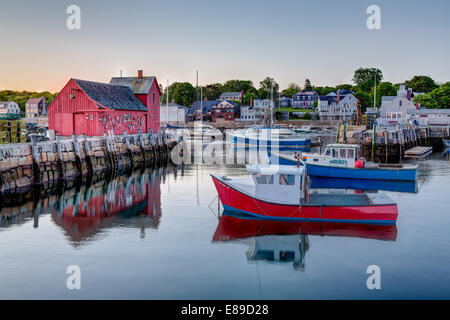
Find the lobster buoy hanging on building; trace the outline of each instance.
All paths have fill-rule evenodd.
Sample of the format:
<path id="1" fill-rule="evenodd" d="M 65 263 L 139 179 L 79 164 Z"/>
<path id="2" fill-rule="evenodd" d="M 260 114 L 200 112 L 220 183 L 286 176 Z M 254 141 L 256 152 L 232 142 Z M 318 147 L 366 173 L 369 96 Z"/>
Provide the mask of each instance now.
<path id="1" fill-rule="evenodd" d="M 358 161 L 355 161 L 355 167 L 358 168 L 363 168 L 364 166 L 364 162 L 360 160 L 356 160 Z"/>

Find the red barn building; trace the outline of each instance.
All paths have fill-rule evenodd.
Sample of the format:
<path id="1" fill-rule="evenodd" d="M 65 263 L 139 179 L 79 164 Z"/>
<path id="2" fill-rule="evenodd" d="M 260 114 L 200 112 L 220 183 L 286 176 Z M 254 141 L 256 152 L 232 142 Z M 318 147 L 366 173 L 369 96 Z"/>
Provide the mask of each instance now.
<path id="1" fill-rule="evenodd" d="M 48 107 L 49 121 L 49 129 L 64 136 L 68 136 L 74 133 L 78 135 L 84 133 L 89 136 L 100 136 L 111 130 L 116 134 L 122 134 L 126 131 L 131 134 L 137 133 L 140 128 L 144 132 L 148 132 L 151 128 L 155 133 L 159 128 L 159 103 L 160 91 L 154 76 L 146 94 L 142 94 L 140 88 L 135 95 L 130 86 L 101 83 L 75 79 L 71 79 Z M 142 83 L 150 82 L 141 77 Z M 157 108 L 158 117 L 153 116 Z"/>
<path id="2" fill-rule="evenodd" d="M 138 73 L 137 77 L 113 77 L 110 82 L 111 85 L 117 85 L 126 86 L 130 88 L 133 92 L 136 97 L 147 107 L 148 111 L 148 123 L 150 128 L 155 132 L 160 128 L 160 100 L 161 92 L 156 77 L 150 76 L 143 76 L 143 71 L 138 69 Z"/>

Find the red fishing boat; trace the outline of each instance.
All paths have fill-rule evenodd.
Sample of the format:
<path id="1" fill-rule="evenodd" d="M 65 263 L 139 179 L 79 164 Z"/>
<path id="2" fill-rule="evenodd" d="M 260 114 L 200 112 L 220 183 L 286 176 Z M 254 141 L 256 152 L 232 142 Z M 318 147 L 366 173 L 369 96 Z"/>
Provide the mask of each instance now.
<path id="1" fill-rule="evenodd" d="M 366 224 L 395 224 L 398 216 L 397 204 L 385 194 L 373 193 L 337 194 L 309 193 L 307 181 L 306 168 L 282 165 L 251 165 L 247 166 L 250 176 L 246 177 L 234 177 L 211 175 L 223 206 L 225 210 L 243 218 L 254 218 L 266 220 L 284 220 L 289 221 L 361 223 Z"/>

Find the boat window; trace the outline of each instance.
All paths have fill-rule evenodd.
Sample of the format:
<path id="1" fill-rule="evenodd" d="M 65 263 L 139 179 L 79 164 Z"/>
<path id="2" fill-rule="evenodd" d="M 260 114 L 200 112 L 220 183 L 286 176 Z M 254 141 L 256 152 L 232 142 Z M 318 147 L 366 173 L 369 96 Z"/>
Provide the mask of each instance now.
<path id="1" fill-rule="evenodd" d="M 273 184 L 274 179 L 273 176 L 274 175 L 265 175 L 257 174 L 255 177 L 258 184 Z"/>
<path id="2" fill-rule="evenodd" d="M 294 261 L 295 257 L 295 252 L 293 251 L 280 251 L 279 261 Z"/>
<path id="3" fill-rule="evenodd" d="M 354 154 L 354 149 L 347 149 L 347 158 L 352 159 L 355 157 Z"/>
<path id="4" fill-rule="evenodd" d="M 340 158 L 346 158 L 346 149 L 340 149 Z"/>
<path id="5" fill-rule="evenodd" d="M 326 155 L 331 155 L 331 150 L 330 149 L 326 149 L 325 154 Z"/>
<path id="6" fill-rule="evenodd" d="M 295 176 L 293 175 L 284 174 L 280 174 L 279 184 L 282 185 L 295 185 Z"/>
<path id="7" fill-rule="evenodd" d="M 274 261 L 274 251 L 270 250 L 258 250 L 255 255 L 254 259 L 259 260 L 263 260 Z"/>
<path id="8" fill-rule="evenodd" d="M 338 153 L 337 149 L 332 149 L 332 157 L 337 158 L 338 157 Z"/>

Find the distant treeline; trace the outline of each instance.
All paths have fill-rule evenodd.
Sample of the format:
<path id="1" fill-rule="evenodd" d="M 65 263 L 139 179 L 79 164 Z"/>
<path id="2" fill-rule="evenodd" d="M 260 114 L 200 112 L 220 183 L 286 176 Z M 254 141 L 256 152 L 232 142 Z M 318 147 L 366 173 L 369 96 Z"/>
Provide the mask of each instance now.
<path id="1" fill-rule="evenodd" d="M 274 99 L 281 97 L 291 97 L 299 91 L 316 91 L 318 95 L 325 95 L 339 89 L 352 90 L 360 101 L 363 112 L 367 108 L 373 106 L 374 96 L 374 86 L 376 78 L 376 106 L 381 107 L 381 96 L 395 96 L 401 83 L 394 84 L 383 80 L 383 76 L 382 71 L 376 68 L 363 68 L 361 67 L 354 72 L 354 76 L 352 80 L 353 84 L 341 84 L 334 86 L 316 86 L 312 84 L 309 79 L 305 80 L 303 87 L 296 83 L 290 83 L 287 88 L 281 90 L 278 84 L 273 78 L 267 77 L 260 82 L 257 89 L 251 80 L 229 80 L 223 83 L 215 83 L 196 88 L 190 82 L 174 82 L 169 87 L 169 101 L 173 101 L 178 104 L 190 107 L 195 100 L 199 100 L 202 92 L 202 97 L 211 100 L 218 99 L 221 94 L 225 92 L 239 92 L 244 91 L 244 98 L 243 103 L 248 106 L 251 100 L 270 98 L 272 91 Z M 414 102 L 419 102 L 423 107 L 432 108 L 450 108 L 450 81 L 443 84 L 437 84 L 431 77 L 420 75 L 404 81 L 406 88 L 411 88 L 415 92 L 421 92 L 426 94 L 415 97 Z M 167 88 L 160 88 L 164 93 L 161 99 L 162 104 L 166 103 Z M 240 105 L 240 100 L 235 102 Z"/>
<path id="2" fill-rule="evenodd" d="M 56 97 L 57 93 L 53 94 L 47 91 L 41 92 L 18 91 L 10 90 L 0 91 L 0 101 L 12 101 L 16 102 L 19 106 L 22 112 L 25 112 L 25 103 L 31 98 L 36 98 L 44 96 L 46 99 L 46 103 L 47 105 Z"/>

